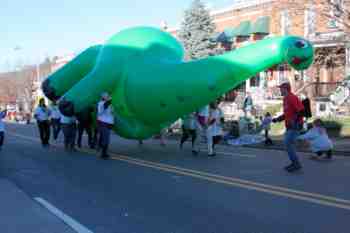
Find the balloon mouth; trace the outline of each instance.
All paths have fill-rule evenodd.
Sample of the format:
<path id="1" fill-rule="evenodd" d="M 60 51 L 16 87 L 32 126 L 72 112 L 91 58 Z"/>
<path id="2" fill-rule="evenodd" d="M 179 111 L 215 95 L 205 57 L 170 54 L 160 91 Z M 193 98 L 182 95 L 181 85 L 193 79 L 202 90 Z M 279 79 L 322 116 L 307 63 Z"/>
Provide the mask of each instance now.
<path id="1" fill-rule="evenodd" d="M 301 63 L 306 62 L 310 59 L 309 58 L 303 57 L 293 57 L 291 62 L 293 63 L 291 64 L 298 65 L 296 66 L 303 64 Z"/>

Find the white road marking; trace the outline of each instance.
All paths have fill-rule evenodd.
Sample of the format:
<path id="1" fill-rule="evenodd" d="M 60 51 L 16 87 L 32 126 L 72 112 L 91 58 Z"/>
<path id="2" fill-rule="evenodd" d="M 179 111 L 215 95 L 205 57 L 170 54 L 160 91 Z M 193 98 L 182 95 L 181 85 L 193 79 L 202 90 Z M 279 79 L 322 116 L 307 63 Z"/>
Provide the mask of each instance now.
<path id="1" fill-rule="evenodd" d="M 59 218 L 74 230 L 79 233 L 93 233 L 93 232 L 72 218 L 61 211 L 51 204 L 45 200 L 39 197 L 34 198 L 34 199 L 46 208 L 52 213 Z"/>

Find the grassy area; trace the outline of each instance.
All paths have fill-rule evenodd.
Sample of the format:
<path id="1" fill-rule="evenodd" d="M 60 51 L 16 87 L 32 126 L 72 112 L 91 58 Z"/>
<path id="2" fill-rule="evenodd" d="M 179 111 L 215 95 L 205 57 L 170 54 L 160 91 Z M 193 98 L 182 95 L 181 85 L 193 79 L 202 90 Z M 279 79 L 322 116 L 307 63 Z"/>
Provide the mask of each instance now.
<path id="1" fill-rule="evenodd" d="M 321 120 L 323 120 L 328 131 L 330 135 L 330 136 L 337 137 L 350 137 L 350 117 L 336 117 L 332 118 L 325 118 Z M 279 136 L 283 134 L 285 129 L 284 124 L 282 121 L 281 123 L 277 123 L 272 125 L 271 130 L 271 135 L 275 136 Z"/>

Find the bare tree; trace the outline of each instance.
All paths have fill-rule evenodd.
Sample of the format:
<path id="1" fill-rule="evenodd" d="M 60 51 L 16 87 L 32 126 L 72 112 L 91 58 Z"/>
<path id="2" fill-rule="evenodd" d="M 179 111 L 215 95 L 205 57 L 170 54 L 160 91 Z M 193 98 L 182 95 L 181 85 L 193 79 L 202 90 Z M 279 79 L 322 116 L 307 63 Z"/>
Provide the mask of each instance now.
<path id="1" fill-rule="evenodd" d="M 334 73 L 335 68 L 340 67 L 344 67 L 346 58 L 345 57 L 345 50 L 344 46 L 340 45 L 337 46 L 333 47 L 325 47 L 317 48 L 315 51 L 315 56 L 314 63 L 316 70 L 315 78 L 316 86 L 315 85 L 316 96 L 320 95 L 320 71 L 323 67 L 330 71 L 330 81 L 335 82 Z"/>
<path id="2" fill-rule="evenodd" d="M 36 73 L 32 70 L 34 69 L 29 69 L 27 70 L 23 70 L 20 72 L 21 76 L 20 81 L 17 86 L 18 86 L 18 97 L 21 101 L 23 105 L 25 105 L 27 109 L 25 109 L 26 111 L 33 112 L 34 108 L 35 101 L 35 97 L 34 94 L 36 90 Z"/>
<path id="3" fill-rule="evenodd" d="M 14 79 L 2 78 L 1 77 L 0 94 L 0 101 L 2 105 L 6 105 L 10 103 L 14 103 L 16 101 L 18 92 L 17 93 L 16 87 L 16 83 Z"/>
<path id="4" fill-rule="evenodd" d="M 323 0 L 325 1 L 324 8 L 322 14 L 326 17 L 331 20 L 333 20 L 339 25 L 341 30 L 343 30 L 349 37 L 350 31 L 350 0 Z"/>

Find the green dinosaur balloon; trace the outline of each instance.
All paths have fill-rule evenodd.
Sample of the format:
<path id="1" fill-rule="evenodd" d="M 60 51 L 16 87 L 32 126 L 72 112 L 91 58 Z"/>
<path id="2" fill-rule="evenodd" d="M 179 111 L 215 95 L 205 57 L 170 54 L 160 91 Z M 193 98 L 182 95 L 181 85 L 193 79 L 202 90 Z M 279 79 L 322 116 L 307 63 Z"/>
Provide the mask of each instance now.
<path id="1" fill-rule="evenodd" d="M 313 60 L 313 47 L 309 42 L 299 37 L 289 36 L 269 38 L 224 54 L 188 62 L 183 61 L 184 51 L 180 43 L 168 33 L 155 28 L 147 27 L 138 27 L 124 30 L 115 35 L 102 46 L 95 46 L 86 50 L 69 63 L 48 78 L 43 84 L 43 90 L 47 97 L 54 101 L 60 98 L 60 109 L 63 114 L 68 115 L 78 114 L 87 108 L 95 105 L 98 101 L 102 92 L 109 92 L 112 96 L 112 102 L 116 119 L 115 132 L 125 138 L 142 139 L 150 137 L 182 116 L 196 110 L 221 96 L 225 93 L 258 73 L 275 65 L 287 62 L 295 69 L 300 70 L 308 68 Z"/>

